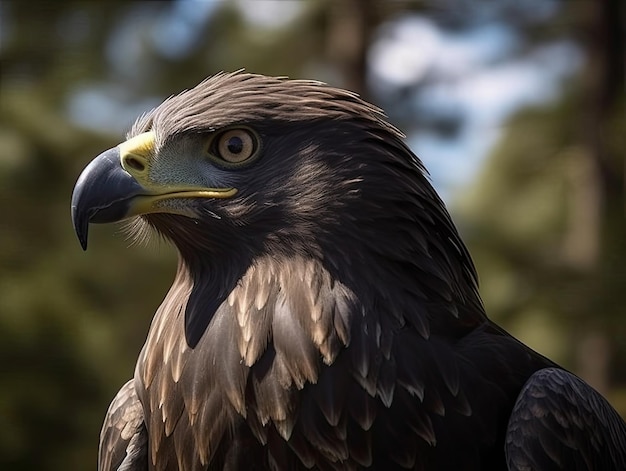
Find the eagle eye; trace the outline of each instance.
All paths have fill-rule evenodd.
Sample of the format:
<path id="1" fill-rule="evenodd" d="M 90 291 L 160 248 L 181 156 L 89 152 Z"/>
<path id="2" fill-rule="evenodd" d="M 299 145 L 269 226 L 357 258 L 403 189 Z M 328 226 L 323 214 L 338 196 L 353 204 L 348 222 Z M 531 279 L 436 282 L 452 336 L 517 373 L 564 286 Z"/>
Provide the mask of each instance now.
<path id="1" fill-rule="evenodd" d="M 246 162 L 257 153 L 258 147 L 256 135 L 250 130 L 241 128 L 227 130 L 216 136 L 213 142 L 211 153 L 223 163 L 230 164 L 240 164 Z"/>

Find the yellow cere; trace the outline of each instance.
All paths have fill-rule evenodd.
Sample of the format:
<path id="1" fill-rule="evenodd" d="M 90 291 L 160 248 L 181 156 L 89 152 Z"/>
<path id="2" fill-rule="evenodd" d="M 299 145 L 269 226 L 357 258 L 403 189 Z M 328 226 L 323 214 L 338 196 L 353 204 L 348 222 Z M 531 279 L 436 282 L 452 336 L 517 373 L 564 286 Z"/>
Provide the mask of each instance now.
<path id="1" fill-rule="evenodd" d="M 130 155 L 145 159 L 148 159 L 152 154 L 154 150 L 155 137 L 154 132 L 145 132 L 134 137 L 120 144 L 119 143 L 120 157 L 124 165 L 124 158 Z"/>

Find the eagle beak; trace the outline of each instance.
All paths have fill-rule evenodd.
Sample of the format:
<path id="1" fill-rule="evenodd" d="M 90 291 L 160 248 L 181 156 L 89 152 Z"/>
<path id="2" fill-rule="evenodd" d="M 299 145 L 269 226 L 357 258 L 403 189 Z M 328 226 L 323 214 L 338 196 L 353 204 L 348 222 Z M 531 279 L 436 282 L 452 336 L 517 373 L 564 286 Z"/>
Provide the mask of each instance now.
<path id="1" fill-rule="evenodd" d="M 125 218 L 129 211 L 132 198 L 142 193 L 142 188 L 135 179 L 120 166 L 120 152 L 118 147 L 108 150 L 96 157 L 83 171 L 79 177 L 73 191 L 71 205 L 71 214 L 74 227 L 82 248 L 86 251 L 89 223 L 105 223 L 118 221 Z"/>
<path id="2" fill-rule="evenodd" d="M 157 212 L 172 213 L 193 216 L 192 211 L 187 211 L 180 205 L 172 205 L 162 204 L 163 201 L 178 198 L 231 198 L 238 191 L 234 188 L 210 188 L 184 185 L 160 184 L 149 179 L 150 160 L 154 152 L 154 133 L 148 132 L 139 135 L 99 155 L 84 169 L 77 181 L 73 191 L 71 203 L 71 214 L 74 228 L 83 249 L 87 248 L 89 224 L 114 222 L 137 215 Z"/>

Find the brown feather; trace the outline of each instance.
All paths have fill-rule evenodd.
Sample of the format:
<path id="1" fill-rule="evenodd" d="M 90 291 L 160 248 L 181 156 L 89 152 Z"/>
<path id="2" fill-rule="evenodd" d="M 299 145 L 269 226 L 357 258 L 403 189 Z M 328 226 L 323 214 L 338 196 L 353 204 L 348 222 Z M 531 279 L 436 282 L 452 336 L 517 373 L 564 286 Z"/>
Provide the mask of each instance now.
<path id="1" fill-rule="evenodd" d="M 98 469 L 102 471 L 111 471 L 121 469 L 147 469 L 147 432 L 144 425 L 143 409 L 136 394 L 134 382 L 129 380 L 120 390 L 110 405 L 101 432 L 98 459 Z"/>

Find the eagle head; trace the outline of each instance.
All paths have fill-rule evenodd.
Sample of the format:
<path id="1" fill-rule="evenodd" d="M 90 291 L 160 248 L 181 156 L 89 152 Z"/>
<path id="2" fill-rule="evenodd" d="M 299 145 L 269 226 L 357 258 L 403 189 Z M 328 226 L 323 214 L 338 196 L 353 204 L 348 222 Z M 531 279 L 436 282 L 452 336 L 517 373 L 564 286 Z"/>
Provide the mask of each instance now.
<path id="1" fill-rule="evenodd" d="M 266 255 L 274 259 L 300 257 L 321 263 L 333 278 L 365 292 L 382 285 L 381 279 L 395 280 L 399 290 L 409 277 L 423 279 L 416 295 L 438 300 L 476 296 L 474 268 L 441 200 L 430 185 L 420 162 L 404 143 L 402 133 L 387 122 L 382 111 L 350 92 L 315 81 L 286 79 L 238 72 L 219 74 L 167 100 L 137 120 L 125 142 L 101 154 L 87 166 L 77 181 L 72 198 L 72 219 L 81 245 L 86 248 L 89 223 L 105 223 L 130 218 L 137 234 L 153 229 L 174 243 L 197 286 L 210 278 L 215 310 L 254 262 Z M 194 346 L 211 316 L 203 315 L 201 324 L 187 328 L 187 341 Z M 192 301 L 187 306 L 187 323 L 194 319 Z"/>

